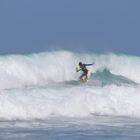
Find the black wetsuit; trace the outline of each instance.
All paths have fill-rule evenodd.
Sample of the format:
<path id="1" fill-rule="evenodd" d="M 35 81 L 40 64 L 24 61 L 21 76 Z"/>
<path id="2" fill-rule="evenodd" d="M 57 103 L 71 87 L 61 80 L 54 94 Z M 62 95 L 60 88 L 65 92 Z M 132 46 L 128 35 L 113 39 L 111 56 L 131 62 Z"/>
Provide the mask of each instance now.
<path id="1" fill-rule="evenodd" d="M 82 69 L 83 73 L 80 77 L 81 80 L 82 78 L 82 77 L 86 76 L 86 80 L 88 77 L 87 78 L 88 71 L 86 67 L 87 66 L 94 65 L 92 64 L 81 64 L 83 65 L 79 65 L 81 71 Z"/>
<path id="2" fill-rule="evenodd" d="M 88 71 L 86 67 L 86 64 L 82 64 L 80 67 L 81 69 L 79 70 L 82 70 L 85 75 L 86 73 L 87 75 Z"/>

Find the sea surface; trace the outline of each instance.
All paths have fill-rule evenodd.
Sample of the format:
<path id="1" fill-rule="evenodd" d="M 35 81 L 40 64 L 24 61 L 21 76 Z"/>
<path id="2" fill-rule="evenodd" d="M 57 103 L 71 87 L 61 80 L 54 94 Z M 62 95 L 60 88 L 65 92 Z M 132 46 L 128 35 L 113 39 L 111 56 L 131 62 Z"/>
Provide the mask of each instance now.
<path id="1" fill-rule="evenodd" d="M 60 51 L 53 51 L 35 54 L 25 55 L 1 55 L 0 58 L 0 131 L 0 140 L 95 140 L 140 140 L 140 61 L 140 57 L 131 55 L 107 53 L 103 54 L 89 53 L 78 53 L 62 50 Z M 85 83 L 79 82 L 79 76 L 83 73 L 75 71 L 79 61 L 86 63 L 94 63 L 94 65 L 88 67 L 91 74 L 90 79 Z"/>

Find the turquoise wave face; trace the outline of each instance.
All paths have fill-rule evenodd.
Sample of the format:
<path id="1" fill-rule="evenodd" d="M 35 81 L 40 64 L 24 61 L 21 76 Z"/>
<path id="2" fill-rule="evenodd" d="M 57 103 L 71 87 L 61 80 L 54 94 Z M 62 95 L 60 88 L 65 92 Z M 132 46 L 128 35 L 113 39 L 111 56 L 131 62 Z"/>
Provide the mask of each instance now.
<path id="1" fill-rule="evenodd" d="M 119 75 L 112 74 L 108 69 L 104 69 L 103 71 L 97 71 L 96 73 L 92 74 L 92 79 L 98 80 L 102 82 L 102 85 L 107 85 L 114 84 L 119 86 L 123 84 L 126 84 L 137 85 L 137 83 L 123 76 Z"/>

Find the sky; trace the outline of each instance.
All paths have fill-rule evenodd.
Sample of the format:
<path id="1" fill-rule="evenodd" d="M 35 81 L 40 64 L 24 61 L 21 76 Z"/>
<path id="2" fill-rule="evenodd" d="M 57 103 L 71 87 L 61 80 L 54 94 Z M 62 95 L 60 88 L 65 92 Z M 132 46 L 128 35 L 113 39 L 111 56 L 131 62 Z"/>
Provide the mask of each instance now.
<path id="1" fill-rule="evenodd" d="M 0 54 L 19 53 L 30 53 L 46 51 L 55 50 L 70 50 L 80 52 L 107 52 L 124 53 L 140 55 L 140 0 L 0 0 Z"/>

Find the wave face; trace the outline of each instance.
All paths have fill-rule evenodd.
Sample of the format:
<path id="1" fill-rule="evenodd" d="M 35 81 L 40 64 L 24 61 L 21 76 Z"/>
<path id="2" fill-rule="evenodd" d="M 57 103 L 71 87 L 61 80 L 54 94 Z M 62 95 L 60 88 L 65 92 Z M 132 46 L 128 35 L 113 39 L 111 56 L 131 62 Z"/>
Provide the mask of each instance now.
<path id="1" fill-rule="evenodd" d="M 140 97 L 140 85 L 139 87 L 140 79 L 140 57 L 134 56 L 110 54 L 89 54 L 77 53 L 65 51 L 57 51 L 55 52 L 47 52 L 38 54 L 24 55 L 8 55 L 0 57 L 0 119 L 12 120 L 17 119 L 45 119 L 51 116 L 79 117 L 83 117 L 91 115 L 108 115 L 123 116 L 140 117 L 140 112 L 139 114 L 140 107 L 139 103 Z M 81 73 L 76 73 L 75 68 L 80 60 L 85 63 L 90 63 L 94 62 L 95 65 L 88 67 L 92 74 L 91 79 L 100 81 L 103 85 L 81 84 L 77 81 Z"/>

